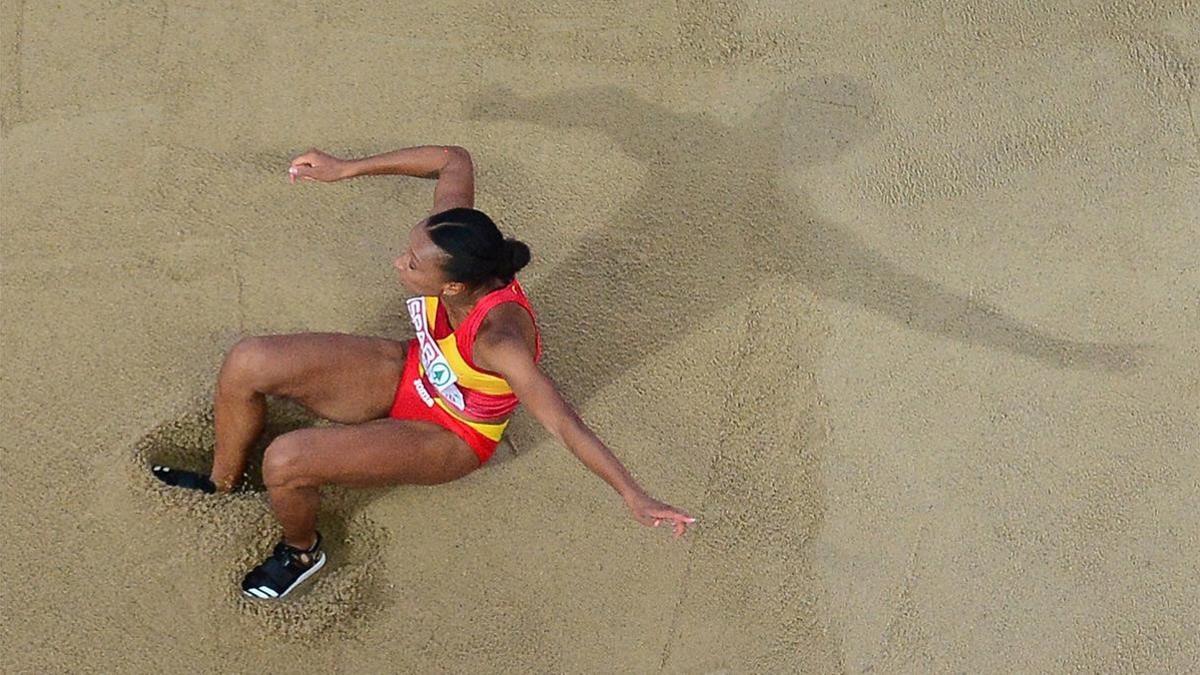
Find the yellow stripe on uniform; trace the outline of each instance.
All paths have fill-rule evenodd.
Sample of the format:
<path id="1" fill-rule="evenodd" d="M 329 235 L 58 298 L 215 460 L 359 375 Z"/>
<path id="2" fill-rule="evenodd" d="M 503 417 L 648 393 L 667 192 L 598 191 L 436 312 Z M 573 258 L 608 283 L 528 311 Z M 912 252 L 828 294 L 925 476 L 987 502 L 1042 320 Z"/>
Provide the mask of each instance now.
<path id="1" fill-rule="evenodd" d="M 509 420 L 493 424 L 474 421 L 465 419 L 459 415 L 439 397 L 434 397 L 435 403 L 454 418 L 471 427 L 487 438 L 499 442 L 506 427 L 507 427 Z"/>
<path id="2" fill-rule="evenodd" d="M 491 395 L 511 394 L 512 390 L 503 378 L 479 371 L 468 364 L 459 352 L 454 334 L 435 340 L 458 379 L 458 385 L 472 390 Z M 429 297 L 426 303 L 428 324 L 431 328 L 436 325 L 437 310 L 439 300 L 435 297 Z"/>

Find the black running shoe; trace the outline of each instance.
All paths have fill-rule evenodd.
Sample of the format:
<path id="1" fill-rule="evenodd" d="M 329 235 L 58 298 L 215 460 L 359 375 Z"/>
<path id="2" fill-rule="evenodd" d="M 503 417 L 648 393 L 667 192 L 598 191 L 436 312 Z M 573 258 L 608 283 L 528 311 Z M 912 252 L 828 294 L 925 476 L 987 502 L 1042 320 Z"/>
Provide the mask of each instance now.
<path id="1" fill-rule="evenodd" d="M 315 543 L 307 550 L 291 547 L 281 540 L 275 547 L 270 557 L 246 575 L 242 582 L 242 592 L 247 597 L 256 599 L 277 600 L 283 598 L 322 568 L 326 560 L 324 552 L 320 550 L 321 536 L 318 531 Z"/>
<path id="2" fill-rule="evenodd" d="M 152 470 L 153 475 L 168 485 L 199 490 L 210 495 L 216 491 L 216 487 L 208 476 L 195 472 L 158 465 L 153 465 Z"/>

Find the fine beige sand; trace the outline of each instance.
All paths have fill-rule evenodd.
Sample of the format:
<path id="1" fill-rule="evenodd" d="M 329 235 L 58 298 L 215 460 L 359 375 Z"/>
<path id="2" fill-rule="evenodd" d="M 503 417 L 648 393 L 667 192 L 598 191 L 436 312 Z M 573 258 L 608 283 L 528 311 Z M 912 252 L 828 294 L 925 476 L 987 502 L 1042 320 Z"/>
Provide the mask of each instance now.
<path id="1" fill-rule="evenodd" d="M 2 2 L 0 98 L 2 149 L 0 438 L 3 518 L 0 656 L 3 672 L 685 673 L 846 672 L 1198 672 L 1200 660 L 1200 6 L 1189 0 L 982 2 L 493 2 Z M 212 444 L 211 394 L 223 354 L 242 335 L 311 331 L 410 337 L 391 260 L 431 204 L 432 182 L 394 176 L 289 185 L 286 163 L 310 146 L 353 157 L 424 143 L 466 145 L 477 159 L 478 205 L 534 251 L 522 278 L 543 323 L 547 370 L 589 423 L 652 493 L 701 519 L 682 541 L 635 523 L 614 492 L 522 412 L 492 464 L 452 485 L 327 492 L 320 517 L 333 562 L 306 592 L 280 606 L 243 601 L 235 585 L 279 536 L 262 491 L 209 499 L 159 488 L 145 468 L 153 460 L 206 468 Z M 268 437 L 316 421 L 285 401 L 273 401 Z"/>

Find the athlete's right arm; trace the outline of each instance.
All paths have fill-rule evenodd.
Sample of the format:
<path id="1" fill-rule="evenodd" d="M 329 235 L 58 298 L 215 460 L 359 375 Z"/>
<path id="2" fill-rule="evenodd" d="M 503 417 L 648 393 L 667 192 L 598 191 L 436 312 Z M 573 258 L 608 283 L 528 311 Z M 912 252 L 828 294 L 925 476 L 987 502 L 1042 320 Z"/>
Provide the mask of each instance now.
<path id="1" fill-rule="evenodd" d="M 294 177 L 308 180 L 331 181 L 363 175 L 402 175 L 436 179 L 433 213 L 456 207 L 474 207 L 474 171 L 471 156 L 463 147 L 455 146 L 426 145 L 406 148 L 357 159 L 343 160 L 313 148 L 292 161 L 290 171 Z"/>

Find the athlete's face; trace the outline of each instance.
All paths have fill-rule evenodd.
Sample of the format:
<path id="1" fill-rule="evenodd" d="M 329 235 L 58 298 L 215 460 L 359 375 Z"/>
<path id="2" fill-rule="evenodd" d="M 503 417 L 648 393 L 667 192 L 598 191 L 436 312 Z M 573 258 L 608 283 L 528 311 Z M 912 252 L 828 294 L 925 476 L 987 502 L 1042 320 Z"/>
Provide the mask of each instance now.
<path id="1" fill-rule="evenodd" d="M 447 255 L 431 239 L 426 228 L 426 220 L 422 220 L 413 227 L 409 235 L 408 246 L 402 254 L 394 260 L 393 266 L 398 270 L 400 283 L 409 291 L 419 295 L 432 295 L 452 294 L 458 291 L 461 284 L 448 281 L 445 277 L 441 266 Z"/>

